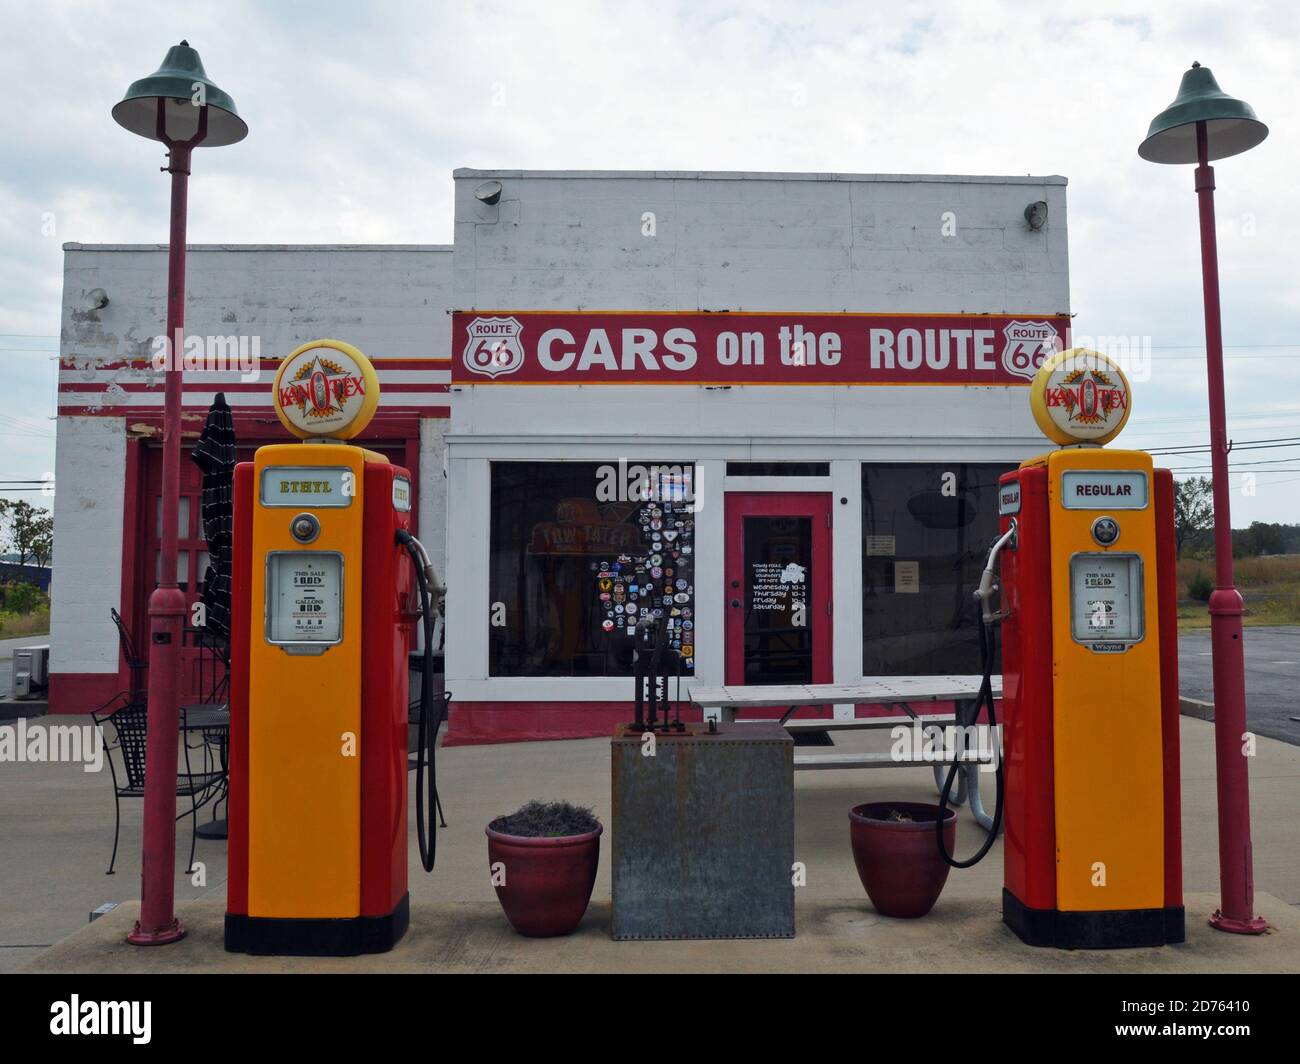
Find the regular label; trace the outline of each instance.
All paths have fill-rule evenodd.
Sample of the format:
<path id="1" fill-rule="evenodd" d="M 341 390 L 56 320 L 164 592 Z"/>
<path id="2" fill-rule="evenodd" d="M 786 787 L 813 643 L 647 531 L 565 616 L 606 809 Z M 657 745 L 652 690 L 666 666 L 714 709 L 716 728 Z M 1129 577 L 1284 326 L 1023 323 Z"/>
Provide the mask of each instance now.
<path id="1" fill-rule="evenodd" d="M 1010 515 L 1019 513 L 1021 506 L 1021 492 L 1019 480 L 1009 482 L 999 485 L 999 515 Z"/>
<path id="2" fill-rule="evenodd" d="M 1147 475 L 1141 471 L 1114 471 L 1068 470 L 1061 475 L 1061 504 L 1066 509 L 1143 509 L 1148 505 Z"/>

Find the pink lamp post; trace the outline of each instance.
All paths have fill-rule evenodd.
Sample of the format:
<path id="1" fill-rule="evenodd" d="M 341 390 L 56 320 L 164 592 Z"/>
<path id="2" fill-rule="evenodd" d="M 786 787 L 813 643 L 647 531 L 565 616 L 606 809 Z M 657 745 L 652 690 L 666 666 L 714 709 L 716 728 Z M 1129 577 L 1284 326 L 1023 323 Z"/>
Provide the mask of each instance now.
<path id="1" fill-rule="evenodd" d="M 1267 929 L 1267 922 L 1254 913 L 1253 877 L 1246 742 L 1246 712 L 1242 598 L 1234 584 L 1223 363 L 1214 203 L 1214 175 L 1208 162 L 1242 153 L 1263 141 L 1269 132 L 1249 105 L 1222 92 L 1209 69 L 1195 62 L 1183 76 L 1177 99 L 1154 119 L 1138 151 L 1141 157 L 1155 163 L 1196 163 L 1195 189 L 1198 194 L 1207 358 L 1213 496 L 1216 587 L 1210 598 L 1218 804 L 1221 905 L 1209 922 L 1218 929 L 1240 934 L 1259 934 Z"/>
<path id="2" fill-rule="evenodd" d="M 166 336 L 168 360 L 165 376 L 160 579 L 147 604 L 150 623 L 146 762 L 142 859 L 141 914 L 126 940 L 136 945 L 161 945 L 179 940 L 186 932 L 174 914 L 176 782 L 179 735 L 179 691 L 180 653 L 186 602 L 177 581 L 178 529 L 184 328 L 187 190 L 192 148 L 232 144 L 247 136 L 247 124 L 239 117 L 232 99 L 208 80 L 198 53 L 184 41 L 170 49 L 157 72 L 132 84 L 111 114 L 128 131 L 162 142 L 168 149 L 171 196 Z"/>

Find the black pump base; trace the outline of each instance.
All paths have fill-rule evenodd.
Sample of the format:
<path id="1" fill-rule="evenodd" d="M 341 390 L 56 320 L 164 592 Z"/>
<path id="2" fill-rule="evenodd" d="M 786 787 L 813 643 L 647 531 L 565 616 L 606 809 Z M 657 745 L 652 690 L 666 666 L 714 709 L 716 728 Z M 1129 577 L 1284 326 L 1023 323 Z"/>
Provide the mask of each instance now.
<path id="1" fill-rule="evenodd" d="M 1078 949 L 1130 948 L 1181 943 L 1185 941 L 1185 915 L 1183 907 L 1106 911 L 1067 911 L 1036 909 L 1026 906 L 1005 887 L 1002 892 L 1003 922 L 1025 943 L 1032 946 Z"/>
<path id="2" fill-rule="evenodd" d="M 269 918 L 227 913 L 225 917 L 225 951 L 267 956 L 350 956 L 388 951 L 402 938 L 409 924 L 409 894 L 405 894 L 391 913 L 382 917 L 366 916 L 339 919 L 319 918 Z"/>

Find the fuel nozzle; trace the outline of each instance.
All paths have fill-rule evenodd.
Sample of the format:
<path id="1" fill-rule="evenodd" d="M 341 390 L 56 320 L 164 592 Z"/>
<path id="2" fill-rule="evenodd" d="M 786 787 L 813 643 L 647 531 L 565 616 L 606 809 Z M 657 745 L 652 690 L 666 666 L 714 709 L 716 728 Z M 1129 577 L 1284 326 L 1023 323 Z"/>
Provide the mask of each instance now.
<path id="1" fill-rule="evenodd" d="M 1015 549 L 1018 526 L 1016 518 L 1011 517 L 1007 531 L 992 543 L 985 568 L 982 573 L 978 589 L 974 593 L 974 597 L 981 605 L 983 623 L 990 624 L 1005 619 L 1009 614 L 1009 609 L 994 613 L 992 609 L 992 598 L 1002 590 L 996 580 L 996 566 L 1000 552 L 1010 544 L 1011 549 Z"/>
<path id="2" fill-rule="evenodd" d="M 436 571 L 426 550 L 417 538 L 405 529 L 397 529 L 396 540 L 399 545 L 412 547 L 419 554 L 420 566 L 424 574 L 434 611 L 440 615 L 443 611 L 446 588 L 439 580 Z"/>

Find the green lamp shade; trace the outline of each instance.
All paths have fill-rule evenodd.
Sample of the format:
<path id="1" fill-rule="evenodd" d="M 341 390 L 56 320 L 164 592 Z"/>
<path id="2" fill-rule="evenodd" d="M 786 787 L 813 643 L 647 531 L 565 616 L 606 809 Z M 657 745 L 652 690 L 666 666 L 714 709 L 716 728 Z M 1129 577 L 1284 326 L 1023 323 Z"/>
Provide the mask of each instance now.
<path id="1" fill-rule="evenodd" d="M 232 98 L 208 79 L 197 51 L 183 41 L 178 45 L 170 48 L 160 68 L 151 75 L 132 83 L 123 98 L 112 110 L 113 118 L 126 129 L 143 137 L 158 140 L 158 108 L 161 99 L 163 108 L 163 133 L 173 141 L 188 141 L 197 131 L 202 105 L 206 104 L 208 115 L 207 134 L 199 146 L 222 146 L 241 141 L 247 134 L 248 126 L 239 116 Z"/>
<path id="2" fill-rule="evenodd" d="M 1267 126 L 1258 120 L 1250 105 L 1223 92 L 1209 69 L 1195 64 L 1184 74 L 1176 100 L 1151 122 L 1147 136 L 1137 150 L 1142 158 L 1155 163 L 1181 164 L 1198 162 L 1196 123 L 1206 122 L 1208 159 L 1212 161 L 1242 153 L 1262 142 L 1268 134 Z"/>

